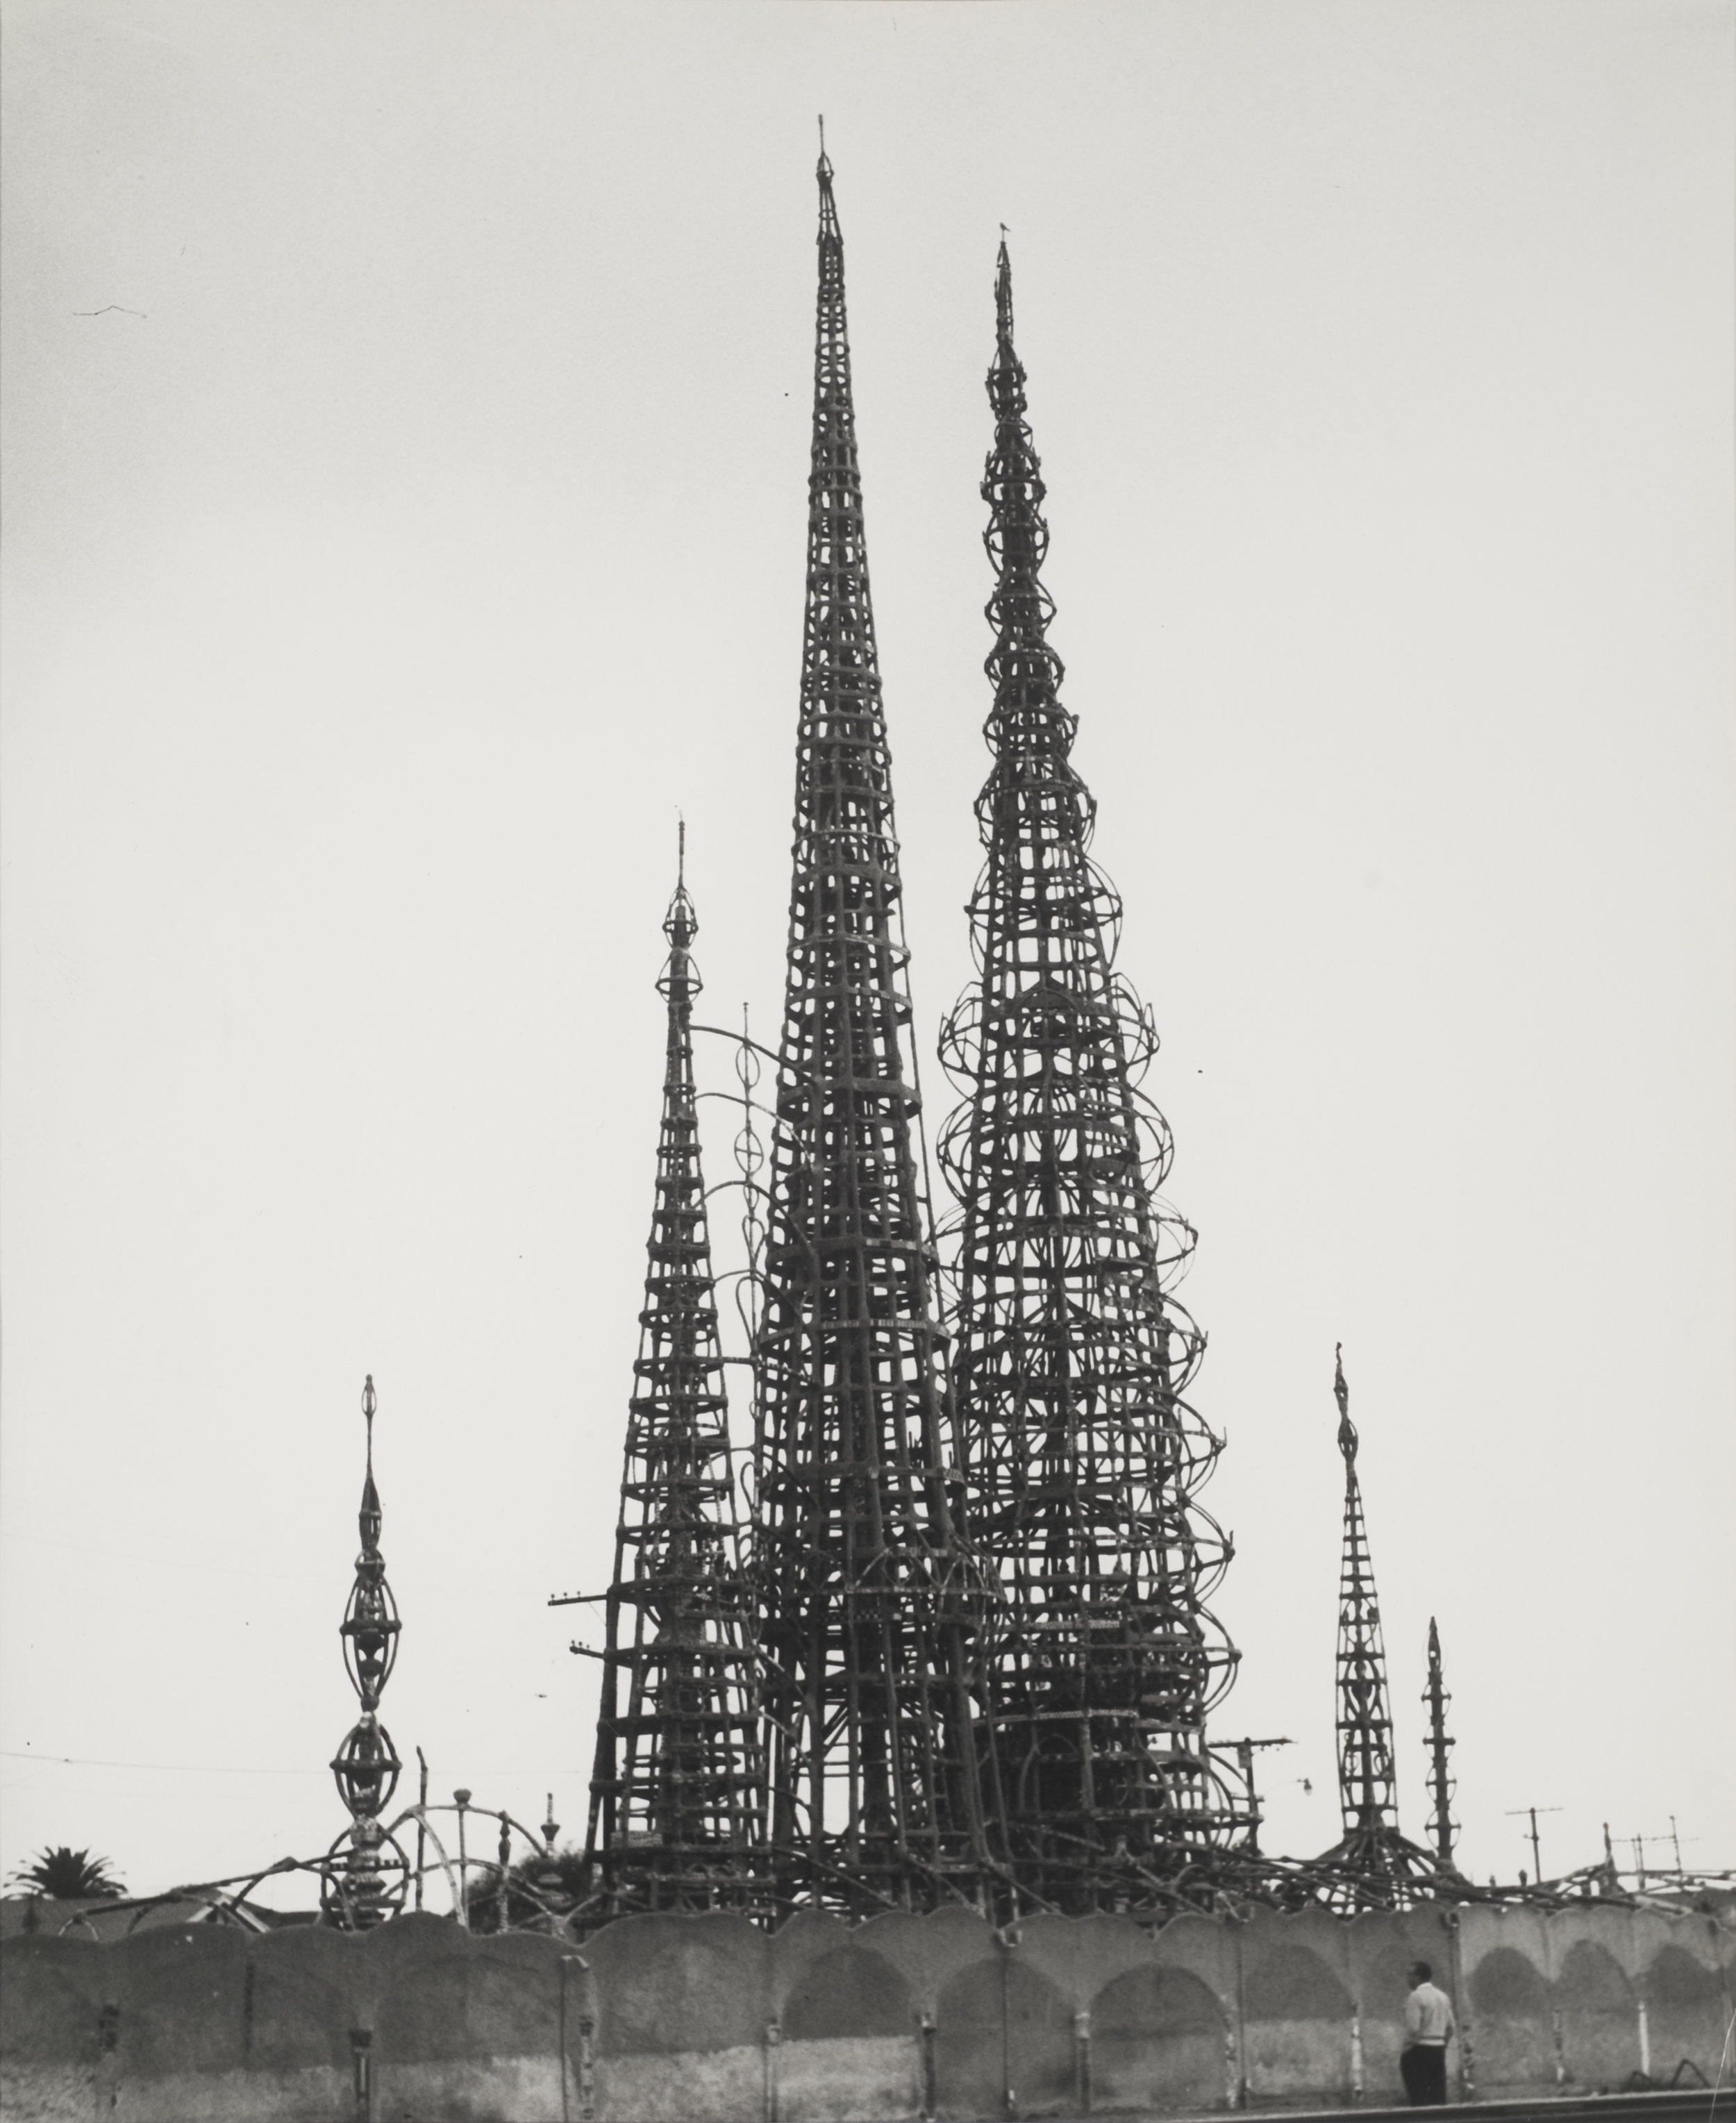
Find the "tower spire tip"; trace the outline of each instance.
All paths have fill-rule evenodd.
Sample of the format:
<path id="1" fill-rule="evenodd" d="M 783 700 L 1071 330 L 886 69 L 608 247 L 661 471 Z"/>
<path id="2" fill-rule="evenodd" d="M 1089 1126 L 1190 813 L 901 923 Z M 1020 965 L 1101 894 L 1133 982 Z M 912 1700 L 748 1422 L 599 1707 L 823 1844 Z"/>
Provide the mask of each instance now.
<path id="1" fill-rule="evenodd" d="M 1354 1468 L 1358 1443 L 1357 1432 L 1349 1417 L 1349 1394 L 1342 1363 L 1342 1344 L 1335 1344 L 1335 1369 L 1334 1394 L 1341 1413 L 1337 1441 L 1349 1467 Z"/>

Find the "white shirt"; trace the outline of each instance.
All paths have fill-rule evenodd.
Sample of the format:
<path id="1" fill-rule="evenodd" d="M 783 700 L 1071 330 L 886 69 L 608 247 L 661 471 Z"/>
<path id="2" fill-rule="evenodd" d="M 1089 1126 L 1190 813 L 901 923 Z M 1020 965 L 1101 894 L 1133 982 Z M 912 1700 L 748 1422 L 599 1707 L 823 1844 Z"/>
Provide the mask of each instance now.
<path id="1" fill-rule="evenodd" d="M 1410 1993 L 1406 2002 L 1405 2017 L 1407 2042 L 1427 2046 L 1444 2046 L 1456 2027 L 1452 2007 L 1448 1996 L 1430 1982 L 1425 1981 Z"/>

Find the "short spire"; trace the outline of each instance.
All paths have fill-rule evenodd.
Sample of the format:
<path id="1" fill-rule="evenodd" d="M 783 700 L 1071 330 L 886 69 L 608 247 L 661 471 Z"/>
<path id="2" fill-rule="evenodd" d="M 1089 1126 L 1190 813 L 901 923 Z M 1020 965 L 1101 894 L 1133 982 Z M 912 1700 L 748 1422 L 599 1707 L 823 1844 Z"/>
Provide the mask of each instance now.
<path id="1" fill-rule="evenodd" d="M 362 1543 L 353 1586 L 339 1630 L 349 1677 L 359 1700 L 360 1715 L 330 1764 L 341 1800 L 353 1818 L 347 1838 L 350 1846 L 340 1870 L 328 1877 L 323 1899 L 327 1917 L 347 1929 L 368 1929 L 395 1912 L 402 1901 L 404 1881 L 385 1852 L 389 1841 L 381 1816 L 395 1790 L 401 1766 L 377 1710 L 395 1661 L 400 1624 L 378 1542 L 383 1518 L 372 1465 L 372 1436 L 377 1401 L 372 1375 L 367 1375 L 361 1402 L 367 1428 L 366 1471 L 358 1521 Z"/>
<path id="2" fill-rule="evenodd" d="M 1428 1855 L 1399 1832 L 1386 1657 L 1379 1610 L 1355 1460 L 1358 1433 L 1350 1421 L 1341 1347 L 1338 1344 L 1334 1390 L 1340 1412 L 1339 1441 L 1346 1467 L 1336 1662 L 1336 1717 L 1339 1784 L 1345 1833 L 1317 1863 L 1335 1875 L 1327 1893 L 1334 1905 L 1346 1909 L 1406 1907 L 1434 1867 Z"/>
<path id="3" fill-rule="evenodd" d="M 1429 1733 L 1425 1742 L 1430 1759 L 1430 1793 L 1434 1805 L 1429 1830 L 1438 1864 L 1444 1872 L 1454 1871 L 1453 1839 L 1457 1824 L 1451 1819 L 1450 1807 L 1455 1783 L 1448 1765 L 1448 1753 L 1455 1743 L 1446 1730 L 1445 1714 L 1452 1699 L 1444 1685 L 1441 1649 L 1436 1619 L 1431 1615 L 1429 1626 L 1427 1656 L 1427 1684 L 1422 1699 L 1429 1712 Z"/>
<path id="4" fill-rule="evenodd" d="M 671 949 L 657 986 L 667 1003 L 666 1072 L 638 1357 L 629 1406 L 614 1577 L 605 1598 L 603 1674 L 585 1859 L 594 1905 L 608 1914 L 662 1907 L 739 1906 L 747 1895 L 759 1824 L 757 1754 L 750 1731 L 753 1679 L 747 1600 L 740 1566 L 723 1375 L 696 1108 L 690 1008 L 700 982 L 688 953 L 699 925 L 685 885 L 685 825 L 678 830 L 678 883 L 663 926 Z"/>

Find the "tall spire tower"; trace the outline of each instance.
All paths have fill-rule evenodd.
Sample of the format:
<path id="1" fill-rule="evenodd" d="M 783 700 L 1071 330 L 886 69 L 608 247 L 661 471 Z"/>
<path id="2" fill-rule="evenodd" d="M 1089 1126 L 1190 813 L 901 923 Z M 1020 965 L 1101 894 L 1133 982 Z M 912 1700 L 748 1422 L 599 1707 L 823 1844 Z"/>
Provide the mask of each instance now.
<path id="1" fill-rule="evenodd" d="M 745 1906 L 752 1896 L 759 1843 L 758 1774 L 749 1610 L 740 1565 L 723 1376 L 698 1131 L 692 1047 L 692 1006 L 701 985 L 690 954 L 698 925 L 685 883 L 685 827 L 681 868 L 664 926 L 670 953 L 657 986 L 667 1006 L 666 1071 L 640 1345 L 629 1406 L 614 1580 L 605 1598 L 604 1664 L 586 1855 L 590 1913 Z"/>
<path id="2" fill-rule="evenodd" d="M 858 1911 L 927 1902 L 980 1881 L 986 1856 L 978 1746 L 970 1683 L 976 1600 L 954 1521 L 959 1485 L 944 1344 L 936 1326 L 932 1231 L 920 1172 L 919 1101 L 902 1052 L 910 1019 L 890 766 L 867 568 L 845 314 L 843 248 L 828 160 L 820 159 L 817 315 L 807 574 L 785 1007 L 779 1055 L 762 1314 L 756 1343 L 757 1587 L 766 1694 L 770 1830 L 784 1891 Z"/>
<path id="3" fill-rule="evenodd" d="M 969 908 L 980 973 L 943 1029 L 941 1057 L 966 1098 L 944 1130 L 939 1153 L 957 1197 L 954 1374 L 965 1434 L 973 1540 L 1004 1601 L 990 1673 L 992 1718 L 1014 1865 L 1046 1899 L 1076 1910 L 1210 1891 L 1209 1854 L 1252 1824 L 1205 1746 L 1205 1714 L 1228 1688 L 1237 1657 L 1205 1605 L 1228 1558 L 1229 1544 L 1196 1501 L 1220 1444 L 1185 1398 L 1205 1339 L 1171 1293 L 1191 1255 L 1194 1232 L 1158 1197 L 1172 1150 L 1166 1122 L 1138 1086 L 1158 1043 L 1151 1018 L 1113 966 L 1121 902 L 1088 855 L 1097 807 L 1070 760 L 1076 719 L 1060 702 L 1063 665 L 1046 637 L 1054 607 L 1039 574 L 1048 546 L 1043 482 L 1026 417 L 1025 373 L 1015 352 L 1010 263 L 1004 241 L 998 260 L 996 350 L 987 382 L 995 434 L 981 491 L 990 507 L 993 705 L 985 731 L 994 765 L 976 807 L 987 858 Z"/>
<path id="4" fill-rule="evenodd" d="M 1346 1470 L 1336 1664 L 1338 1766 L 1344 1835 L 1319 1862 L 1341 1875 L 1328 1899 L 1346 1908 L 1402 1906 L 1411 1897 L 1411 1882 L 1430 1869 L 1426 1854 L 1404 1838 L 1398 1830 L 1394 1757 L 1383 1639 L 1356 1466 L 1359 1436 L 1349 1414 L 1349 1395 L 1340 1345 L 1336 1354 L 1334 1393 L 1339 1411 L 1338 1442 Z"/>

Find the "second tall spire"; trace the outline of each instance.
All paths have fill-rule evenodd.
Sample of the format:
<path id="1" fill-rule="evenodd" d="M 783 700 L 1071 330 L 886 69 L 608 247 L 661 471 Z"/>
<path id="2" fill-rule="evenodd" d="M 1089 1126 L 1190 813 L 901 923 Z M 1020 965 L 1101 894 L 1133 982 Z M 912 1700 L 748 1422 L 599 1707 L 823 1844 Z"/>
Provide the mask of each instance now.
<path id="1" fill-rule="evenodd" d="M 944 1878 L 968 1892 L 981 1878 L 987 1853 L 979 1740 L 971 1689 L 977 1603 L 956 1521 L 961 1479 L 945 1351 L 938 1328 L 930 1220 L 922 1184 L 918 1101 L 903 1052 L 910 1020 L 889 757 L 868 578 L 845 302 L 843 248 L 828 162 L 819 162 L 819 269 L 807 579 L 784 1016 L 779 1045 L 763 1310 L 756 1344 L 759 1593 L 770 1766 L 770 1839 L 788 1874 L 782 1891 L 868 1910 L 934 1900 Z"/>
<path id="2" fill-rule="evenodd" d="M 1063 667 L 1046 636 L 1053 607 L 1039 573 L 1047 550 L 1043 483 L 1026 416 L 1025 373 L 1014 349 L 1010 263 L 1004 244 L 998 265 L 996 350 L 987 384 L 996 427 L 981 492 L 990 508 L 993 705 L 985 732 L 994 763 L 976 807 L 987 857 L 970 907 L 979 976 L 943 1029 L 941 1057 L 966 1096 L 943 1132 L 940 1154 L 957 1196 L 957 1373 L 974 1531 L 1000 1596 L 986 1687 L 1013 1863 L 1022 1884 L 1072 1911 L 1118 1906 L 1157 1891 L 1191 1898 L 1211 1873 L 1200 1864 L 1247 1822 L 1205 1743 L 1205 1715 L 1229 1682 L 1236 1657 L 1205 1605 L 1228 1546 L 1195 1498 L 1219 1446 L 1185 1398 L 1204 1340 L 1170 1292 L 1191 1250 L 1194 1233 L 1156 1195 L 1170 1160 L 1168 1129 L 1138 1084 L 1158 1043 L 1149 1017 L 1113 965 L 1121 905 L 1088 853 L 1097 807 L 1070 760 L 1075 721 L 1059 699 Z"/>

